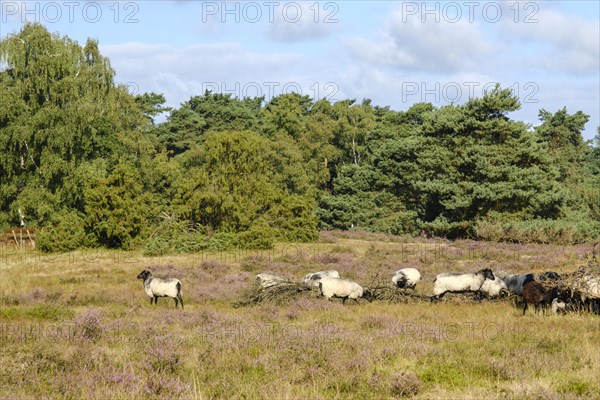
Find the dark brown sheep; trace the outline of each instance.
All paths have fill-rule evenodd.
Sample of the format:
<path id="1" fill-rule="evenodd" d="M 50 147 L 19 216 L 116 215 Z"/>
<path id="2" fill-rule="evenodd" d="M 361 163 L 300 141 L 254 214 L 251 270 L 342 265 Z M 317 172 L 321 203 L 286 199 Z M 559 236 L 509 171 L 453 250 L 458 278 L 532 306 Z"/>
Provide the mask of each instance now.
<path id="1" fill-rule="evenodd" d="M 542 284 L 536 281 L 530 280 L 523 285 L 523 302 L 524 300 L 523 314 L 524 316 L 529 304 L 534 305 L 535 314 L 537 314 L 539 307 L 541 307 L 544 315 L 545 313 L 545 306 L 548 299 L 547 293 Z"/>

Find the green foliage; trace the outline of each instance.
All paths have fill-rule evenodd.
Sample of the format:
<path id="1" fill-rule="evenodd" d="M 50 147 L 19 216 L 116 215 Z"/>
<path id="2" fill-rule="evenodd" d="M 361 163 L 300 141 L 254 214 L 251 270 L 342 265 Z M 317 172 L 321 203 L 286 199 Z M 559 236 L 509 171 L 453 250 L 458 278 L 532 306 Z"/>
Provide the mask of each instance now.
<path id="1" fill-rule="evenodd" d="M 42 252 L 65 252 L 75 250 L 81 247 L 85 247 L 93 244 L 93 239 L 89 238 L 85 231 L 85 220 L 74 212 L 68 212 L 63 215 L 57 223 L 45 230 L 40 231 L 36 236 L 37 245 Z"/>
<path id="2" fill-rule="evenodd" d="M 143 142 L 141 129 L 146 125 L 143 114 L 125 89 L 115 86 L 109 61 L 99 53 L 97 42 L 89 39 L 83 48 L 71 39 L 51 34 L 40 24 L 26 24 L 18 34 L 6 36 L 0 43 L 0 59 L 6 63 L 6 68 L 0 72 L 0 84 L 2 91 L 0 99 L 0 174 L 4 177 L 0 183 L 0 207 L 5 223 L 14 224 L 19 222 L 18 208 L 22 210 L 29 225 L 40 226 L 52 224 L 66 210 L 85 213 L 84 194 L 88 184 L 83 177 L 96 174 L 91 170 L 102 165 L 101 159 L 111 164 L 121 155 L 137 151 Z"/>
<path id="3" fill-rule="evenodd" d="M 509 216 L 493 215 L 476 222 L 475 233 L 479 239 L 495 241 L 514 241 L 522 243 L 547 243 L 570 244 L 596 240 L 600 235 L 600 221 L 590 219 L 589 215 L 576 214 L 568 215 L 567 219 L 543 219 L 511 220 Z"/>
<path id="4" fill-rule="evenodd" d="M 85 201 L 86 221 L 89 232 L 95 236 L 99 244 L 107 247 L 118 248 L 116 247 L 129 248 L 134 244 L 134 239 L 147 231 L 147 221 L 150 214 L 151 195 L 143 190 L 143 187 L 135 170 L 131 165 L 122 163 L 117 165 L 109 177 L 97 179 L 85 193 Z"/>
<path id="5" fill-rule="evenodd" d="M 396 234 L 417 234 L 542 242 L 578 242 L 597 238 L 600 215 L 600 134 L 593 143 L 585 143 L 580 135 L 589 117 L 580 111 L 570 115 L 565 108 L 553 113 L 540 109 L 541 125 L 535 128 L 509 118 L 509 113 L 520 108 L 519 98 L 499 85 L 462 105 L 448 105 L 438 109 L 428 103 L 417 103 L 404 112 L 349 99 L 332 103 L 293 93 L 277 96 L 265 104 L 263 97 L 238 99 L 230 95 L 208 92 L 191 98 L 176 109 L 164 108 L 165 97 L 157 92 L 130 96 L 125 87 L 116 85 L 109 60 L 100 54 L 98 41 L 88 40 L 83 47 L 69 38 L 50 33 L 40 24 L 26 24 L 20 32 L 0 40 L 0 177 L 0 226 L 18 225 L 23 214 L 27 225 L 43 228 L 39 245 L 46 251 L 67 251 L 86 244 L 129 249 L 143 243 L 146 255 L 157 255 L 237 248 L 271 248 L 276 241 L 312 241 L 318 237 L 318 228 L 359 229 Z M 154 125 L 155 116 L 168 112 L 167 122 Z"/>

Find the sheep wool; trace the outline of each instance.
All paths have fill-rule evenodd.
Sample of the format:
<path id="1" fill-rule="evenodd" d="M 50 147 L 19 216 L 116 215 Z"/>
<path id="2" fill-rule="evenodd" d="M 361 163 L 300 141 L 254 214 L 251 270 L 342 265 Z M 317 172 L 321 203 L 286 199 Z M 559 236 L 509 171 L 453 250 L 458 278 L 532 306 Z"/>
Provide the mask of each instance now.
<path id="1" fill-rule="evenodd" d="M 144 289 L 146 293 L 150 298 L 150 303 L 157 304 L 158 298 L 161 297 L 172 297 L 175 301 L 176 309 L 180 301 L 183 310 L 184 306 L 182 295 L 182 284 L 177 278 L 167 278 L 163 279 L 154 277 L 150 270 L 143 270 L 137 277 L 137 279 L 142 279 L 144 284 Z"/>
<path id="2" fill-rule="evenodd" d="M 304 276 L 302 280 L 302 283 L 307 286 L 311 286 L 318 287 L 318 280 L 322 277 L 326 277 L 341 278 L 339 272 L 335 270 L 324 270 L 326 271 L 321 271 L 313 273 L 310 273 Z"/>
<path id="3" fill-rule="evenodd" d="M 534 280 L 534 274 L 530 273 L 531 274 L 509 274 L 503 277 L 502 279 L 507 286 L 508 290 L 520 296 L 523 294 L 523 287 L 525 283 L 529 281 Z"/>
<path id="4" fill-rule="evenodd" d="M 414 289 L 416 285 L 421 279 L 421 274 L 417 269 L 413 268 L 404 268 L 396 271 L 392 278 L 392 282 L 394 286 L 399 288 Z"/>
<path id="5" fill-rule="evenodd" d="M 286 277 L 278 275 L 267 273 L 261 273 L 256 275 L 256 280 L 262 289 L 268 288 L 289 281 Z"/>
<path id="6" fill-rule="evenodd" d="M 486 279 L 482 285 L 480 289 L 481 292 L 491 298 L 500 296 L 503 291 L 508 292 L 507 284 L 495 274 L 494 275 L 495 279 L 493 280 Z"/>
<path id="7" fill-rule="evenodd" d="M 355 300 L 358 304 L 358 298 L 362 298 L 367 293 L 362 286 L 355 282 L 345 279 L 329 277 L 320 277 L 318 280 L 319 289 L 322 295 L 328 299 L 333 297 L 342 298 L 342 303 L 345 304 L 346 299 L 350 299 Z M 368 294 L 366 298 L 370 297 Z"/>
<path id="8" fill-rule="evenodd" d="M 524 284 L 523 289 L 523 300 L 524 304 L 523 309 L 523 315 L 525 315 L 529 303 L 530 304 L 534 305 L 534 313 L 537 314 L 540 307 L 545 315 L 545 308 L 544 302 L 546 299 L 546 291 L 543 286 L 539 282 L 535 281 L 529 281 Z"/>
<path id="9" fill-rule="evenodd" d="M 552 300 L 551 309 L 554 314 L 555 314 L 566 311 L 566 303 L 563 301 L 557 298 L 555 298 Z"/>
<path id="10" fill-rule="evenodd" d="M 440 299 L 448 292 L 479 292 L 486 279 L 495 280 L 495 277 L 490 269 L 483 269 L 475 273 L 443 273 L 437 275 L 434 281 L 434 286 L 432 300 Z"/>

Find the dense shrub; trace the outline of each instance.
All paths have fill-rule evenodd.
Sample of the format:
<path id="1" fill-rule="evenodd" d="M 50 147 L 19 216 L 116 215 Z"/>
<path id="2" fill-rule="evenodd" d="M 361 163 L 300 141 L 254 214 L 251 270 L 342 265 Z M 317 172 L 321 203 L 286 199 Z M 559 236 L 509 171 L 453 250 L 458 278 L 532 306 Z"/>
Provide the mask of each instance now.
<path id="1" fill-rule="evenodd" d="M 43 229 L 37 233 L 36 238 L 37 245 L 40 250 L 44 252 L 65 252 L 74 250 L 80 247 L 84 247 L 93 244 L 93 240 L 86 235 L 85 226 L 85 222 L 80 216 L 73 212 L 62 215 L 55 225 Z"/>
<path id="2" fill-rule="evenodd" d="M 600 235 L 600 222 L 591 220 L 580 220 L 576 221 L 564 220 L 536 219 L 520 221 L 511 221 L 505 222 L 490 220 L 477 221 L 475 229 L 477 237 L 484 240 L 499 241 L 517 241 L 523 243 L 546 243 L 569 244 L 580 243 L 597 239 Z"/>

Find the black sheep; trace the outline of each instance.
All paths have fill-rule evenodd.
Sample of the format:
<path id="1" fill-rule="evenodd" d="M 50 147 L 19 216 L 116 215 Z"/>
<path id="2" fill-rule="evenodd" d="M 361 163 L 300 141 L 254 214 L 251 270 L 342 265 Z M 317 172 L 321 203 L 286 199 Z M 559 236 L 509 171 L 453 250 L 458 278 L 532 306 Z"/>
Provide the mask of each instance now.
<path id="1" fill-rule="evenodd" d="M 523 314 L 524 316 L 529 304 L 533 304 L 534 306 L 535 314 L 537 314 L 539 307 L 541 307 L 544 315 L 545 313 L 545 305 L 549 304 L 548 299 L 551 294 L 546 291 L 543 286 L 539 282 L 532 280 L 526 282 L 523 286 L 523 302 L 524 300 Z M 552 299 L 549 300 L 551 303 Z"/>

